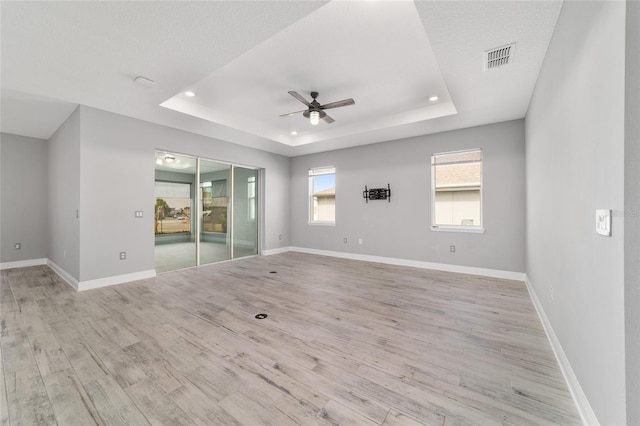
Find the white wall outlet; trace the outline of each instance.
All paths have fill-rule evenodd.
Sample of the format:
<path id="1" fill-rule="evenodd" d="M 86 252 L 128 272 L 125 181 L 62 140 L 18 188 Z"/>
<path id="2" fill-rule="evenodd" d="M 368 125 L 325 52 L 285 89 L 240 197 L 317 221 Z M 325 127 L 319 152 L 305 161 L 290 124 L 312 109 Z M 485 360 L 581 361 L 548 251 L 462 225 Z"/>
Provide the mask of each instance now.
<path id="1" fill-rule="evenodd" d="M 361 245 L 363 244 L 363 239 L 361 238 L 358 239 L 358 244 Z"/>
<path id="2" fill-rule="evenodd" d="M 452 253 L 456 251 L 456 249 L 455 245 L 451 245 L 450 248 L 450 252 L 452 252 Z"/>
<path id="3" fill-rule="evenodd" d="M 120 252 L 119 256 L 120 258 L 120 260 L 126 260 L 126 252 Z"/>
<path id="4" fill-rule="evenodd" d="M 596 232 L 600 235 L 607 236 L 611 236 L 611 210 L 596 210 Z"/>
<path id="5" fill-rule="evenodd" d="M 143 218 L 143 211 L 135 211 L 135 218 Z"/>
<path id="6" fill-rule="evenodd" d="M 13 247 L 15 251 L 16 250 L 20 250 L 21 248 L 21 243 L 15 243 Z"/>
<path id="7" fill-rule="evenodd" d="M 346 244 L 348 241 L 349 240 L 345 237 L 343 240 L 344 243 Z"/>
<path id="8" fill-rule="evenodd" d="M 282 234 L 279 234 L 279 240 L 282 240 Z"/>

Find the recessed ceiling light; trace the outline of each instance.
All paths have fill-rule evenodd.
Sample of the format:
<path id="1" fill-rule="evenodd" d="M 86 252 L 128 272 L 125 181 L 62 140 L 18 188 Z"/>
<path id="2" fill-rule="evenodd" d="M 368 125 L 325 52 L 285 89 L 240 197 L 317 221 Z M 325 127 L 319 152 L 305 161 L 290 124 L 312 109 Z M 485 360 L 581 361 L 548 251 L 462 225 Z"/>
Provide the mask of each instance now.
<path id="1" fill-rule="evenodd" d="M 291 131 L 290 134 L 295 136 L 296 135 L 299 133 L 296 131 Z"/>
<path id="2" fill-rule="evenodd" d="M 430 102 L 434 102 L 438 100 L 439 99 L 438 96 L 431 96 L 429 99 Z"/>
<path id="3" fill-rule="evenodd" d="M 196 94 L 192 91 L 186 91 L 184 94 L 189 97 L 194 97 L 195 95 Z"/>

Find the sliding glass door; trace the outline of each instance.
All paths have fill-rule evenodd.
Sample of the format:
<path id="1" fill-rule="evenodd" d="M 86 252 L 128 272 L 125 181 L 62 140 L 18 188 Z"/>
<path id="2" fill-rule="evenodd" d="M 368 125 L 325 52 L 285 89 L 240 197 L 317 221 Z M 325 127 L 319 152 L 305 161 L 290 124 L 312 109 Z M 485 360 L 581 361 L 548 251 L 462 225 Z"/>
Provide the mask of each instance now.
<path id="1" fill-rule="evenodd" d="M 196 266 L 196 241 L 195 237 L 196 223 L 196 216 L 192 214 L 195 210 L 196 188 L 196 175 L 197 163 L 196 158 L 161 152 L 157 152 L 156 156 L 155 177 L 155 196 L 154 219 L 156 270 L 162 272 Z"/>
<path id="2" fill-rule="evenodd" d="M 200 264 L 205 264 L 231 259 L 230 229 L 228 229 L 231 206 L 230 202 L 231 176 L 231 165 L 200 159 L 200 213 L 201 221 L 199 246 Z"/>
<path id="3" fill-rule="evenodd" d="M 233 167 L 233 174 L 234 187 L 233 196 L 233 257 L 236 258 L 258 254 L 258 170 L 239 167 Z"/>
<path id="4" fill-rule="evenodd" d="M 156 155 L 155 188 L 155 233 L 156 271 L 163 272 L 258 254 L 258 187 L 259 174 L 257 170 L 199 158 L 159 151 Z"/>

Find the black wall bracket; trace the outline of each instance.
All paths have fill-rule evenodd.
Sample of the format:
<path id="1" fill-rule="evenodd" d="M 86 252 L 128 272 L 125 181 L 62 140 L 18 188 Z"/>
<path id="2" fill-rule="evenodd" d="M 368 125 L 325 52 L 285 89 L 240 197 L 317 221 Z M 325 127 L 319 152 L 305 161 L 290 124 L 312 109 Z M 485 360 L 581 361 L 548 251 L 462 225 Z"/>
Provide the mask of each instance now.
<path id="1" fill-rule="evenodd" d="M 363 196 L 368 204 L 368 200 L 387 200 L 390 204 L 391 198 L 391 193 L 390 184 L 388 184 L 386 188 L 376 188 L 368 189 L 365 184 L 365 189 L 363 192 Z"/>

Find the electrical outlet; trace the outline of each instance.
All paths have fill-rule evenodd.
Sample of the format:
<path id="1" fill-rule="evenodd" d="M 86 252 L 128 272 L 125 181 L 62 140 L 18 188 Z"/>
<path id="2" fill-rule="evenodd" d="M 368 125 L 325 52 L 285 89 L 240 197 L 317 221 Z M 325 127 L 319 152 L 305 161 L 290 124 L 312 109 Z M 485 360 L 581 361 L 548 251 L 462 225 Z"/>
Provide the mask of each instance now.
<path id="1" fill-rule="evenodd" d="M 20 250 L 21 248 L 21 243 L 15 243 L 13 247 L 15 251 L 16 250 Z"/>
<path id="2" fill-rule="evenodd" d="M 279 234 L 279 240 L 282 240 L 282 234 Z"/>
<path id="3" fill-rule="evenodd" d="M 135 211 L 135 218 L 143 218 L 143 211 Z"/>
<path id="4" fill-rule="evenodd" d="M 343 240 L 344 243 L 346 244 L 348 241 L 349 240 L 345 237 Z"/>
<path id="5" fill-rule="evenodd" d="M 456 249 L 455 245 L 451 245 L 450 248 L 450 252 L 452 252 L 452 253 L 456 251 Z"/>
<path id="6" fill-rule="evenodd" d="M 120 252 L 120 260 L 126 260 L 126 252 Z"/>
<path id="7" fill-rule="evenodd" d="M 358 244 L 361 245 L 363 244 L 363 239 L 361 238 L 359 239 L 358 240 Z"/>

